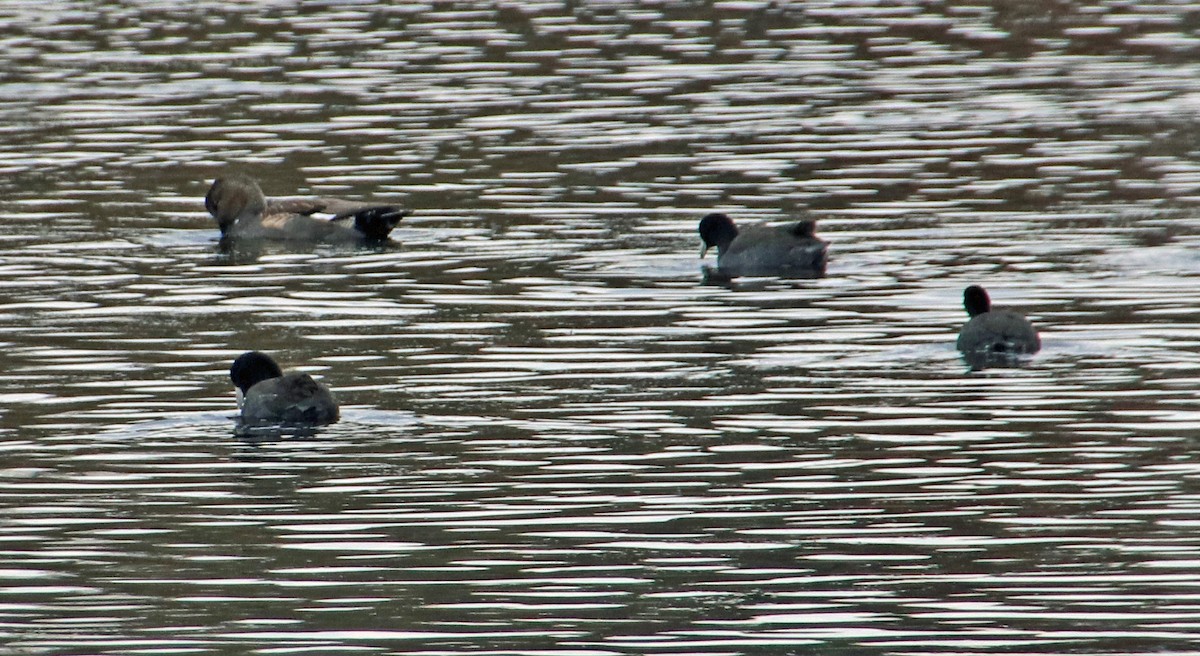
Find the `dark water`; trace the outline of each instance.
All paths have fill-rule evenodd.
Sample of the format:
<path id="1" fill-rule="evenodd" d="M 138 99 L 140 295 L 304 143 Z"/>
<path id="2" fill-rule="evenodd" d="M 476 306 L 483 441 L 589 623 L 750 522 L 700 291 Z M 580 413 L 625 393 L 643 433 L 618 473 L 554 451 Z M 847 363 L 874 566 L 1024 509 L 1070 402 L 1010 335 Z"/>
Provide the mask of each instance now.
<path id="1" fill-rule="evenodd" d="M 529 654 L 563 656 L 666 654 L 1155 654 L 1191 650 L 1200 636 L 1200 429 L 1199 160 L 1200 10 L 1188 3 L 1076 2 L 522 3 L 379 6 L 363 3 L 36 3 L 0 2 L 0 363 L 0 640 L 12 654 Z M 259 177 L 268 194 L 328 194 L 396 200 L 415 209 L 386 248 L 252 246 L 223 251 L 201 201 L 209 181 L 232 165 Z M 813 214 L 832 247 L 827 278 L 703 284 L 695 222 L 714 209 L 748 222 Z M 228 363 L 251 347 L 322 376 L 346 404 L 343 421 L 306 437 L 236 435 Z M 1035 320 L 1045 347 L 1027 367 L 970 372 L 954 350 L 963 286 L 979 283 Z"/>

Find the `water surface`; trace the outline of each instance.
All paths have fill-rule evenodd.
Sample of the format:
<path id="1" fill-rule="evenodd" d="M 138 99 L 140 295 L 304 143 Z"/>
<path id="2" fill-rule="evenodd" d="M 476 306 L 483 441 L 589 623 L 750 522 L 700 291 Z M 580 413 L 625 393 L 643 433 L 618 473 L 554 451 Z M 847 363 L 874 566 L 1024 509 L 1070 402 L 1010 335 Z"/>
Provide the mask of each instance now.
<path id="1" fill-rule="evenodd" d="M 76 3 L 54 9 L 20 0 L 0 5 L 0 192 L 0 344 L 0 639 L 15 653 L 610 654 L 876 653 L 881 654 L 1146 654 L 1188 650 L 1199 638 L 1197 456 L 1200 313 L 1192 290 L 1200 277 L 1197 12 L 1183 3 L 1086 3 L 722 2 L 707 6 L 623 3 L 453 5 Z M 384 248 L 221 246 L 201 200 L 212 179 L 231 166 L 254 174 L 269 194 L 327 194 L 395 200 L 415 209 Z M 828 276 L 810 280 L 759 278 L 705 284 L 695 225 L 710 210 L 747 222 L 813 215 L 831 246 Z M 228 363 L 251 347 L 322 377 L 344 401 L 344 421 L 307 435 L 247 435 L 236 432 Z M 969 283 L 1030 315 L 1042 332 L 1044 349 L 1026 367 L 970 371 L 953 348 Z"/>

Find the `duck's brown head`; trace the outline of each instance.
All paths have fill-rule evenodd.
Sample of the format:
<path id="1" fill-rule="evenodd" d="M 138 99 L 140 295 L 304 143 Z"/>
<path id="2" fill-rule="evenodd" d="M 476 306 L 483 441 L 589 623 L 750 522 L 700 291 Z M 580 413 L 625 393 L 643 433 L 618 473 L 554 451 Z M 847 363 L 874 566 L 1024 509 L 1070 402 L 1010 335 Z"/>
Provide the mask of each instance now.
<path id="1" fill-rule="evenodd" d="M 240 219 L 262 215 L 266 206 L 266 200 L 258 184 L 251 178 L 242 174 L 230 174 L 216 179 L 210 188 L 205 199 L 206 208 L 216 221 L 223 235 Z"/>

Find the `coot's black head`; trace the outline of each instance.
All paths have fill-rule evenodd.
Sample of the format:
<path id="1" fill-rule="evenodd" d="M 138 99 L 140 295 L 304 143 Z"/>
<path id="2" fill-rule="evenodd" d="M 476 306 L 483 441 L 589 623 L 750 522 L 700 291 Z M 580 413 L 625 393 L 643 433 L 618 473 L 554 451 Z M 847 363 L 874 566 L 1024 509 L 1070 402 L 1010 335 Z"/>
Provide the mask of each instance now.
<path id="1" fill-rule="evenodd" d="M 972 317 L 989 312 L 991 307 L 991 301 L 986 291 L 981 286 L 975 285 L 967 287 L 964 291 L 964 306 L 970 317 Z"/>
<path id="2" fill-rule="evenodd" d="M 282 376 L 282 371 L 278 364 L 269 356 L 257 351 L 249 351 L 238 357 L 233 363 L 230 370 L 230 377 L 234 385 L 244 394 L 256 384 L 262 381 Z"/>
<path id="3" fill-rule="evenodd" d="M 699 233 L 704 244 L 701 253 L 701 258 L 705 255 L 708 249 L 715 246 L 720 250 L 729 245 L 738 234 L 735 224 L 728 216 L 722 213 L 713 213 L 702 217 L 699 226 Z"/>

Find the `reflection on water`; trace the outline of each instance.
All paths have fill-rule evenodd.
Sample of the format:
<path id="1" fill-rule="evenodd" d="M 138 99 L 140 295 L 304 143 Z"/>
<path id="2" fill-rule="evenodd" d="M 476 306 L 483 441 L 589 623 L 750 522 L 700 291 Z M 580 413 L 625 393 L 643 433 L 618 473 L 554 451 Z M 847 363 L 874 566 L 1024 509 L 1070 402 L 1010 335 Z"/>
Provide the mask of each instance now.
<path id="1" fill-rule="evenodd" d="M 1192 207 L 1197 196 L 1195 12 L 1176 4 L 717 3 L 711 7 L 622 3 L 371 6 L 80 4 L 55 9 L 13 1 L 2 6 L 0 164 L 6 230 L 0 237 L 0 480 L 0 636 L 13 651 L 72 654 L 301 652 L 639 654 L 835 651 L 904 654 L 1179 651 L 1196 641 L 1196 428 L 1200 313 L 1187 290 L 1200 271 Z M 234 163 L 273 190 L 402 201 L 415 209 L 384 247 L 362 249 L 261 244 L 223 250 L 201 200 L 210 180 Z M 711 210 L 749 222 L 814 214 L 831 246 L 827 277 L 703 283 L 696 222 Z M 343 420 L 308 436 L 239 436 L 228 363 L 255 347 L 322 377 L 345 404 Z M 988 284 L 997 302 L 1029 314 L 1043 334 L 1043 349 L 1027 366 L 971 372 L 954 348 L 965 285 Z"/>

